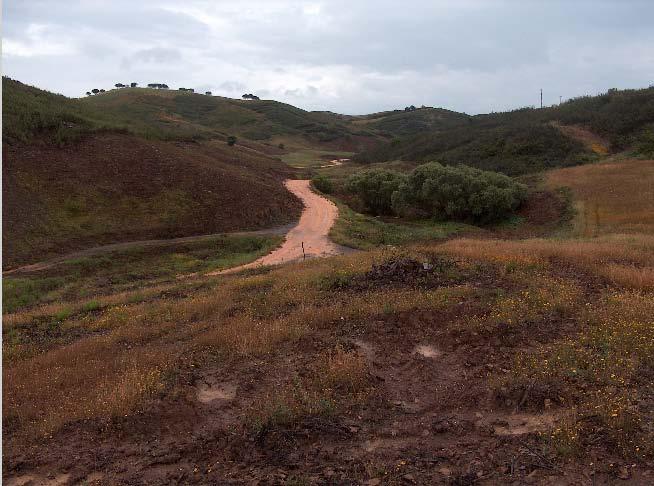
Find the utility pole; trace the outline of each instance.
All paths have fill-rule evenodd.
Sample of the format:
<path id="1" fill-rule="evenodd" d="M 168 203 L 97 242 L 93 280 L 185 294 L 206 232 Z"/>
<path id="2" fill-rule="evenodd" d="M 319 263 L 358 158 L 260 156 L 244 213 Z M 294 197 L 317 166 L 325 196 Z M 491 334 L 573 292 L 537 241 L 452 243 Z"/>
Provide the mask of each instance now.
<path id="1" fill-rule="evenodd" d="M 561 105 L 562 101 L 562 96 L 559 97 L 560 99 L 559 105 Z"/>
<path id="2" fill-rule="evenodd" d="M 543 106 L 543 91 L 541 87 L 540 92 L 540 107 L 542 110 Z"/>

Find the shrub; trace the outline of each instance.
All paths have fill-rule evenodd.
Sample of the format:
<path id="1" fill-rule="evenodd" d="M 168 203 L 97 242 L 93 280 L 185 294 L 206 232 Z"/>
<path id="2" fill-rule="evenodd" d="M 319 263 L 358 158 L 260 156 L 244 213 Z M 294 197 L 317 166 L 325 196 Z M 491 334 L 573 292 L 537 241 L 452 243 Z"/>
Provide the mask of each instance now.
<path id="1" fill-rule="evenodd" d="M 650 157 L 654 157 L 654 125 L 643 130 L 638 136 L 636 140 L 635 148 L 637 153 L 643 156 Z"/>
<path id="2" fill-rule="evenodd" d="M 434 162 L 417 167 L 392 195 L 392 207 L 396 213 L 407 216 L 434 217 L 440 219 L 469 220 L 480 222 L 491 222 L 501 219 L 517 208 L 526 196 L 526 187 L 516 182 L 509 177 L 499 173 L 484 171 L 466 166 L 444 166 Z"/>
<path id="3" fill-rule="evenodd" d="M 333 191 L 333 184 L 331 180 L 327 177 L 323 175 L 317 175 L 311 181 L 314 188 L 323 193 L 327 194 L 331 194 Z"/>
<path id="4" fill-rule="evenodd" d="M 393 212 L 392 203 L 392 194 L 397 191 L 406 178 L 406 176 L 400 173 L 388 170 L 380 169 L 375 169 L 361 172 L 353 175 L 347 180 L 346 186 L 346 190 L 351 193 L 358 195 L 366 207 L 366 209 L 374 214 L 390 214 Z"/>
<path id="5" fill-rule="evenodd" d="M 92 300 L 87 302 L 82 306 L 82 310 L 86 312 L 93 312 L 98 310 L 102 307 L 101 303 L 95 300 Z"/>
<path id="6" fill-rule="evenodd" d="M 235 145 L 237 141 L 237 137 L 232 135 L 227 137 L 227 143 L 230 147 L 231 146 Z"/>

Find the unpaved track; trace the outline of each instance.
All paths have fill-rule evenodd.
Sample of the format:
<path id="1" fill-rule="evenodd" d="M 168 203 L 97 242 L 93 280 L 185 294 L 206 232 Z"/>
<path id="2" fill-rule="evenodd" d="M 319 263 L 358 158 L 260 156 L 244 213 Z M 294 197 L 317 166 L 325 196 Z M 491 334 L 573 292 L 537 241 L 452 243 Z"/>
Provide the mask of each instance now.
<path id="1" fill-rule="evenodd" d="M 48 260 L 26 265 L 12 269 L 7 270 L 2 272 L 3 276 L 21 273 L 28 273 L 46 270 L 71 260 L 86 257 L 95 256 L 108 253 L 135 248 L 154 247 L 162 247 L 205 240 L 221 236 L 230 236 L 283 235 L 293 228 L 293 224 L 268 229 L 248 231 L 220 233 L 166 239 L 142 240 L 109 244 L 77 251 Z"/>
<path id="2" fill-rule="evenodd" d="M 303 259 L 302 243 L 307 258 L 342 254 L 352 250 L 333 243 L 328 239 L 328 234 L 338 214 L 338 208 L 330 201 L 314 193 L 310 188 L 310 180 L 287 180 L 284 185 L 303 202 L 305 207 L 297 226 L 288 225 L 262 230 L 204 235 L 157 240 L 144 240 L 110 244 L 74 252 L 47 260 L 4 271 L 3 275 L 43 271 L 73 259 L 94 256 L 121 250 L 140 247 L 166 246 L 202 240 L 218 236 L 243 235 L 287 235 L 283 245 L 269 254 L 245 265 L 224 270 L 212 272 L 207 275 L 223 274 L 265 265 L 274 265 Z"/>
<path id="3" fill-rule="evenodd" d="M 328 234 L 338 215 L 338 209 L 331 201 L 311 191 L 309 180 L 288 180 L 284 183 L 288 190 L 301 199 L 305 207 L 298 223 L 287 235 L 283 244 L 277 249 L 267 255 L 247 264 L 224 270 L 212 272 L 207 275 L 214 275 L 230 273 L 246 269 L 269 265 L 276 265 L 300 260 L 307 258 L 328 256 L 346 253 L 348 249 L 334 243 L 329 239 Z"/>

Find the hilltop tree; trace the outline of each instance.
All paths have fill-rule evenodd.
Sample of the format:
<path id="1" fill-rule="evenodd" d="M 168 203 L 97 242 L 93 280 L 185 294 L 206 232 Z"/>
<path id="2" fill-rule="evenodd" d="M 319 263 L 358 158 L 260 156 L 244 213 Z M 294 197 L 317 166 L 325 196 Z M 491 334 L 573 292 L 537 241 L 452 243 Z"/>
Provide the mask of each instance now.
<path id="1" fill-rule="evenodd" d="M 105 92 L 105 89 L 100 89 L 100 92 L 103 93 Z"/>
<path id="2" fill-rule="evenodd" d="M 259 97 L 250 93 L 246 93 L 248 94 L 243 94 L 242 97 L 244 99 L 257 100 L 261 99 Z"/>
<path id="3" fill-rule="evenodd" d="M 93 90 L 92 88 L 92 93 L 97 95 L 100 91 L 99 89 L 95 88 Z"/>
<path id="4" fill-rule="evenodd" d="M 134 82 L 131 82 L 130 85 L 131 88 L 133 88 L 137 87 L 138 83 Z"/>
<path id="5" fill-rule="evenodd" d="M 207 91 L 206 90 L 205 95 L 210 96 L 212 95 L 212 92 L 211 91 Z"/>
<path id="6" fill-rule="evenodd" d="M 117 88 L 124 88 L 125 86 L 124 84 L 120 83 L 116 83 L 114 86 Z"/>
<path id="7" fill-rule="evenodd" d="M 91 96 L 93 94 L 89 91 L 87 91 L 86 94 L 87 96 Z"/>

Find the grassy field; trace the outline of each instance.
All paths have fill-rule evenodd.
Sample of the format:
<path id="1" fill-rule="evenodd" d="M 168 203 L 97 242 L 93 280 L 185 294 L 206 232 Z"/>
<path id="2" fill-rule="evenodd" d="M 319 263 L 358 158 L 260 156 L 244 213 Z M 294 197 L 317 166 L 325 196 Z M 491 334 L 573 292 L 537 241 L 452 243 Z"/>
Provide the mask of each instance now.
<path id="1" fill-rule="evenodd" d="M 7 276 L 3 278 L 3 313 L 11 313 L 38 305 L 49 304 L 77 299 L 83 301 L 102 295 L 134 290 L 173 281 L 180 276 L 227 268 L 247 263 L 269 252 L 281 243 L 282 236 L 242 236 L 226 235 L 181 244 L 141 247 L 108 253 L 102 256 L 90 256 L 69 260 L 44 271 L 23 274 L 17 277 Z"/>
<path id="2" fill-rule="evenodd" d="M 445 238 L 467 230 L 472 232 L 475 228 L 462 223 L 450 222 L 421 221 L 413 222 L 398 220 L 394 222 L 355 212 L 347 205 L 337 202 L 339 210 L 339 216 L 335 224 L 330 232 L 330 236 L 335 242 L 348 247 L 364 250 L 386 245 L 395 246 L 425 240 L 436 240 Z"/>
<path id="3" fill-rule="evenodd" d="M 654 345 L 654 236 L 649 225 L 631 226 L 632 203 L 611 205 L 612 214 L 623 216 L 626 226 L 610 226 L 621 234 L 582 238 L 528 238 L 507 240 L 486 231 L 444 241 L 440 238 L 467 228 L 443 225 L 393 223 L 361 216 L 342 206 L 334 238 L 361 248 L 382 246 L 345 256 L 215 277 L 173 278 L 178 274 L 238 263 L 267 250 L 275 240 L 214 241 L 153 254 L 132 252 L 94 261 L 71 262 L 55 272 L 8 282 L 5 299 L 10 311 L 3 319 L 3 428 L 12 446 L 7 450 L 5 472 L 65 470 L 81 481 L 100 469 L 109 482 L 147 476 L 159 481 L 172 469 L 159 467 L 162 460 L 195 482 L 216 482 L 235 474 L 248 481 L 281 473 L 300 484 L 319 478 L 369 480 L 461 483 L 475 476 L 491 482 L 581 480 L 588 474 L 605 483 L 622 477 L 645 482 L 654 455 L 651 406 Z M 572 198 L 598 197 L 644 203 L 632 196 L 654 169 L 645 161 L 620 161 L 621 167 L 597 165 L 551 172 L 548 184 L 569 186 Z M 32 297 L 30 302 L 17 298 L 22 285 Z M 145 460 L 141 452 L 145 446 L 152 452 Z M 97 446 L 108 452 L 98 460 Z M 296 453 L 306 461 L 298 469 Z M 585 169 L 584 177 L 568 172 Z"/>
<path id="4" fill-rule="evenodd" d="M 178 431 L 192 420 L 217 433 L 225 427 L 239 430 L 198 478 L 217 479 L 231 473 L 236 459 L 234 447 L 247 449 L 251 455 L 275 449 L 280 453 L 248 464 L 255 476 L 285 465 L 284 455 L 298 449 L 324 467 L 334 467 L 338 475 L 368 479 L 393 474 L 402 460 L 401 472 L 423 480 L 457 480 L 468 472 L 454 457 L 474 442 L 475 466 L 497 481 L 534 474 L 543 480 L 553 471 L 533 463 L 531 451 L 575 477 L 574 461 L 601 456 L 592 469 L 597 475 L 617 475 L 623 464 L 638 464 L 652 457 L 651 411 L 647 406 L 654 341 L 651 298 L 654 242 L 650 236 L 564 241 L 538 240 L 514 241 L 467 239 L 370 252 L 220 278 L 178 283 L 163 290 L 154 288 L 146 300 L 138 289 L 117 294 L 114 300 L 78 308 L 58 307 L 52 316 L 27 311 L 10 314 L 4 318 L 4 422 L 14 445 L 8 459 L 10 465 L 21 444 L 33 444 L 41 438 L 86 458 L 88 453 L 69 427 L 76 423 L 101 424 L 107 431 L 102 440 L 109 448 L 118 430 L 149 430 L 165 416 L 168 430 L 148 433 L 186 448 L 185 460 L 201 460 Z M 231 401 L 232 413 L 216 419 L 181 411 L 205 406 L 191 398 L 214 369 L 224 369 L 241 398 Z M 390 431 L 415 451 L 430 450 L 437 443 L 453 453 L 439 460 L 446 469 L 425 468 L 422 460 L 387 441 L 358 461 L 343 464 L 342 458 Z M 338 447 L 331 461 L 310 455 L 314 438 Z M 267 378 L 249 384 L 253 360 L 267 369 Z M 105 466 L 106 474 L 117 474 L 121 453 L 114 452 Z M 66 466 L 85 476 L 89 461 Z M 448 417 L 446 424 L 416 426 L 435 417 Z M 122 431 L 121 443 L 140 443 L 138 437 Z M 520 472 L 509 472 L 503 465 L 512 458 Z M 480 425 L 452 428 L 455 423 L 467 424 L 472 416 Z M 630 278 L 606 270 L 627 268 Z M 490 460 L 485 451 L 497 450 L 501 451 Z M 373 469 L 362 468 L 364 461 L 373 461 Z"/>
<path id="5" fill-rule="evenodd" d="M 576 233 L 585 237 L 602 235 L 609 233 L 654 233 L 654 160 L 618 159 L 603 163 L 563 169 L 550 172 L 547 176 L 547 184 L 550 188 L 567 187 L 573 192 L 575 203 L 576 215 L 574 222 Z"/>

